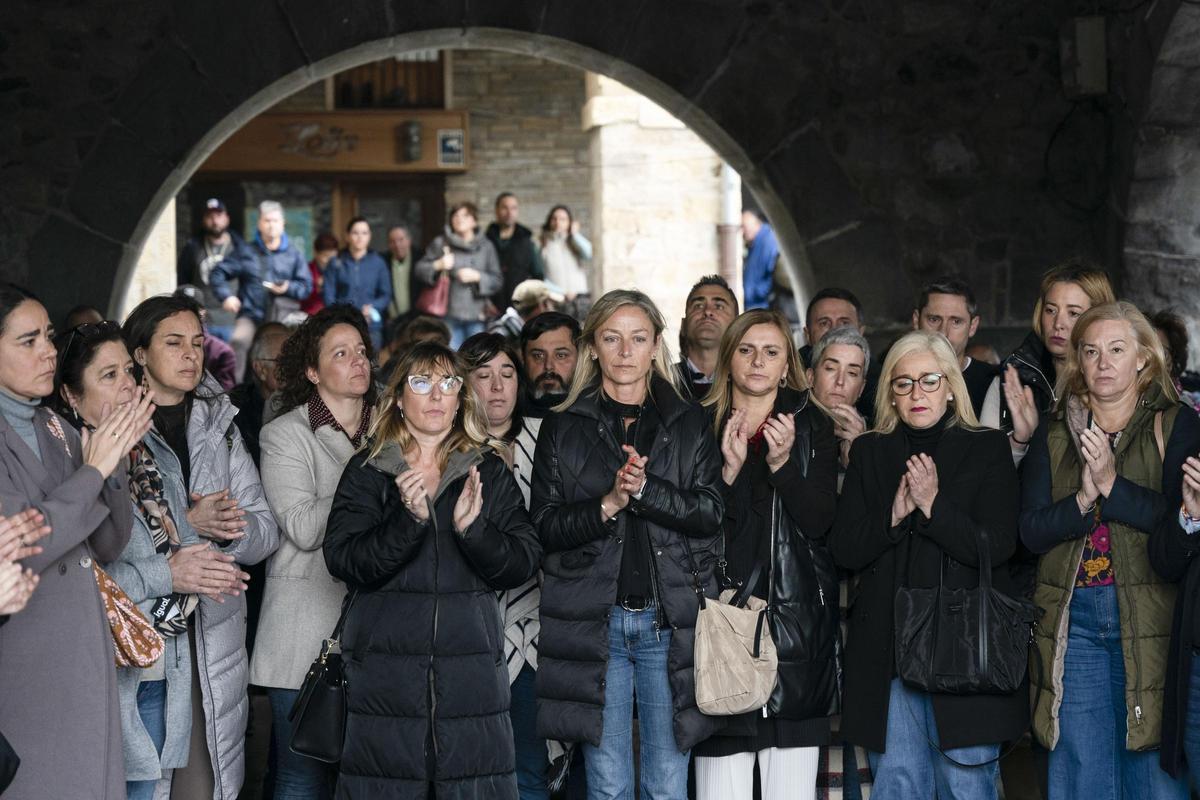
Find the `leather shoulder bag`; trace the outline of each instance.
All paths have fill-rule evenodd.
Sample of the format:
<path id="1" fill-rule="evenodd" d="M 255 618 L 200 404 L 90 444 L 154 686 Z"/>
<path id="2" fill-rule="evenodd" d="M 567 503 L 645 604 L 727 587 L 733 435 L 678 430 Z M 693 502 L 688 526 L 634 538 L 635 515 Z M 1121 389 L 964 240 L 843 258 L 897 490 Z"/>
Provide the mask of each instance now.
<path id="1" fill-rule="evenodd" d="M 938 587 L 916 588 L 904 585 L 897 590 L 894 607 L 895 655 L 897 674 L 908 685 L 927 692 L 960 695 L 1013 693 L 1020 688 L 1027 675 L 1034 626 L 1041 615 L 1040 609 L 1028 601 L 1008 596 L 992 587 L 992 571 L 986 530 L 979 526 L 976 531 L 979 553 L 979 582 L 977 588 L 949 588 L 944 585 L 945 554 L 941 556 Z"/>
<path id="2" fill-rule="evenodd" d="M 331 764 L 339 763 L 342 752 L 346 720 L 346 679 L 340 644 L 340 637 L 349 612 L 357 596 L 355 591 L 347 599 L 332 634 L 323 643 L 319 654 L 307 673 L 288 717 L 293 724 L 293 731 L 289 746 L 294 753 Z"/>

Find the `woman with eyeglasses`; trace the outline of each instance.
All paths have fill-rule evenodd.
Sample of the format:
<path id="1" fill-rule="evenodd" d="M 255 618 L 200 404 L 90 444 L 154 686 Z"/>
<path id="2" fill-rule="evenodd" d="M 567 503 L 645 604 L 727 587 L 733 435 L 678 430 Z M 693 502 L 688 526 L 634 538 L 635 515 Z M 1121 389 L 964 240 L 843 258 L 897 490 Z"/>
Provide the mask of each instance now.
<path id="1" fill-rule="evenodd" d="M 893 345 L 885 359 L 875 402 L 876 428 L 855 439 L 829 544 L 837 565 L 854 572 L 859 588 L 850 605 L 844 668 L 842 738 L 867 749 L 874 773 L 873 800 L 898 800 L 917 797 L 962 800 L 996 799 L 997 762 L 1000 743 L 1021 737 L 1029 722 L 1028 691 L 1023 689 L 1009 695 L 958 695 L 929 693 L 910 687 L 897 678 L 895 646 L 897 586 L 973 588 L 979 584 L 980 530 L 985 531 L 994 588 L 1012 594 L 1006 562 L 1016 549 L 1019 485 L 1005 434 L 979 427 L 953 349 L 942 335 L 919 331 L 906 334 Z"/>
<path id="2" fill-rule="evenodd" d="M 134 524 L 130 538 L 120 556 L 102 566 L 139 607 L 167 645 L 163 657 L 150 667 L 122 666 L 117 671 L 125 761 L 126 791 L 129 800 L 151 800 L 162 773 L 186 765 L 190 747 L 192 684 L 188 620 L 198 606 L 200 594 L 235 595 L 242 588 L 241 571 L 230 556 L 200 538 L 186 522 L 188 502 L 182 482 L 173 482 L 158 466 L 167 446 L 153 429 L 131 448 L 124 462 L 129 481 Z M 59 366 L 53 403 L 77 428 L 93 430 L 107 408 L 122 408 L 133 401 L 138 392 L 130 356 L 117 323 L 105 321 L 96 325 L 82 325 L 59 336 Z"/>
<path id="3" fill-rule="evenodd" d="M 1190 794 L 1178 757 L 1187 737 L 1181 737 L 1178 699 L 1192 667 L 1171 642 L 1172 618 L 1181 626 L 1183 607 L 1173 616 L 1179 580 L 1195 551 L 1181 546 L 1181 481 L 1186 460 L 1200 449 L 1200 431 L 1194 411 L 1180 404 L 1159 339 L 1145 315 L 1129 302 L 1096 305 L 1081 316 L 1071 331 L 1058 408 L 1038 426 L 1022 468 L 1021 540 L 1038 557 L 1034 603 L 1044 611 L 1035 636 L 1043 666 L 1035 681 L 1037 706 L 1031 729 L 1037 741 L 1049 751 L 1048 800 L 1142 798 L 1185 800 Z M 1175 777 L 1160 768 L 1159 744 L 1166 750 L 1161 756 Z"/>
<path id="4" fill-rule="evenodd" d="M 166 720 L 171 731 L 188 719 L 190 734 L 170 741 L 188 745 L 186 754 L 163 747 L 163 760 L 177 763 L 171 777 L 172 800 L 235 795 L 244 778 L 244 743 L 248 712 L 245 590 L 249 576 L 239 568 L 265 559 L 277 546 L 279 529 L 263 495 L 259 474 L 232 420 L 236 411 L 213 377 L 203 370 L 203 334 L 198 303 L 187 296 L 172 295 L 151 297 L 135 307 L 123 325 L 123 338 L 133 361 L 133 377 L 154 392 L 157 407 L 153 419 L 154 427 L 130 456 L 129 465 L 136 524 L 149 528 L 150 538 L 141 535 L 142 551 L 124 554 L 129 563 L 123 581 L 145 580 L 147 586 L 137 589 L 149 596 L 171 595 L 168 602 L 155 607 L 156 627 L 175 632 L 174 657 L 163 662 L 167 673 Z M 205 568 L 192 584 L 178 583 L 163 568 L 161 556 L 170 550 L 177 559 L 188 549 L 217 551 L 221 563 L 234 565 L 233 575 Z M 189 694 L 172 691 L 171 680 L 178 674 L 192 686 Z M 190 710 L 181 705 L 190 696 Z"/>
<path id="5" fill-rule="evenodd" d="M 401 357 L 372 425 L 367 446 L 349 460 L 333 499 L 322 549 L 330 572 L 353 592 L 341 641 L 346 665 L 348 718 L 336 794 L 340 798 L 470 797 L 515 800 L 518 796 L 503 637 L 497 591 L 519 587 L 535 574 L 542 554 L 515 479 L 486 434 L 486 421 L 473 391 L 463 391 L 466 368 L 456 353 L 438 344 L 422 342 Z"/>
<path id="6" fill-rule="evenodd" d="M 34 548 L 24 548 L 15 556 L 26 580 L 38 575 L 38 585 L 24 609 L 0 627 L 0 724 L 22 763 L 3 797 L 16 799 L 89 797 L 116 800 L 125 796 L 120 717 L 113 642 L 94 571 L 94 562 L 117 559 L 131 535 L 130 502 L 123 457 L 150 425 L 151 396 L 133 396 L 123 405 L 111 405 L 98 416 L 96 428 L 82 435 L 41 403 L 53 394 L 57 355 L 47 311 L 33 295 L 10 284 L 0 284 L 0 513 L 10 515 L 36 508 L 39 530 L 52 529 Z"/>
<path id="7" fill-rule="evenodd" d="M 373 353 L 369 330 L 362 313 L 349 305 L 330 305 L 308 318 L 284 343 L 277 362 L 280 407 L 287 410 L 261 430 L 263 488 L 281 529 L 280 546 L 267 562 L 263 602 L 251 668 L 251 683 L 266 687 L 272 711 L 274 797 L 278 800 L 321 800 L 331 795 L 335 771 L 327 764 L 292 753 L 289 746 L 293 727 L 288 717 L 311 661 L 335 626 L 346 594 L 346 584 L 330 576 L 321 551 L 334 494 L 346 463 L 365 444 L 376 393 L 370 369 Z"/>
<path id="8" fill-rule="evenodd" d="M 685 798 L 690 749 L 715 731 L 719 723 L 696 708 L 693 675 L 693 642 L 700 593 L 713 597 L 723 509 L 720 453 L 704 410 L 681 397 L 677 374 L 664 338 L 665 319 L 645 293 L 616 289 L 598 299 L 589 313 L 579 340 L 579 359 L 567 398 L 542 423 L 536 448 L 531 504 L 545 550 L 538 662 L 538 731 L 556 740 L 583 743 L 589 797 L 634 797 L 635 757 L 631 750 L 631 728 L 635 701 L 639 720 L 641 798 Z"/>

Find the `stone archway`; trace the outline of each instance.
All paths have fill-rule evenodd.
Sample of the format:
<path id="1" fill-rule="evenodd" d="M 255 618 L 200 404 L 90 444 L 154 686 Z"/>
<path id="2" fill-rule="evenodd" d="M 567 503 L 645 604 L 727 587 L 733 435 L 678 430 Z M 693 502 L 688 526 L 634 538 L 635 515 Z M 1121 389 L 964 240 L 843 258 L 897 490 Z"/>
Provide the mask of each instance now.
<path id="1" fill-rule="evenodd" d="M 653 4 L 618 1 L 601 14 L 577 4 L 569 16 L 536 2 L 506 4 L 508 20 L 492 4 L 399 10 L 390 6 L 346 12 L 316 0 L 245 7 L 218 0 L 203 14 L 177 5 L 159 22 L 167 44 L 156 48 L 127 85 L 72 182 L 61 211 L 47 216 L 31 242 L 28 253 L 29 281 L 35 281 L 53 309 L 103 296 L 119 298 L 128 282 L 145 238 L 162 208 L 217 145 L 248 120 L 294 90 L 344 68 L 406 50 L 422 48 L 491 48 L 547 58 L 614 77 L 655 101 L 699 134 L 739 173 L 777 227 L 782 247 L 797 271 L 796 284 L 811 290 L 815 257 L 804 242 L 836 232 L 824 241 L 830 274 L 866 250 L 886 255 L 891 237 L 885 226 L 845 224 L 866 217 L 856 194 L 832 158 L 815 125 L 795 126 L 792 102 L 781 105 L 784 113 L 754 114 L 755 85 L 766 61 L 784 65 L 789 53 L 779 50 L 751 55 L 738 45 L 749 37 L 778 38 L 768 20 L 744 15 L 737 7 L 697 17 L 685 51 Z M 241 37 L 217 54 L 211 47 L 220 19 L 236 17 L 266 35 Z M 819 197 L 804 192 L 805 175 L 823 187 Z M 87 270 L 79 270 L 79 252 L 91 254 Z M 851 241 L 864 235 L 870 246 L 854 247 Z M 609 22 L 637 21 L 633 28 Z M 803 102 L 799 84 L 794 103 Z"/>
<path id="2" fill-rule="evenodd" d="M 1195 309 L 1200 306 L 1200 102 L 1196 101 L 1200 78 L 1200 6 L 1182 3 L 1174 13 L 1153 65 L 1145 111 L 1137 130 L 1124 233 L 1125 295 L 1140 307 L 1151 310 L 1173 307 L 1185 316 L 1193 342 L 1200 340 L 1200 319 L 1195 317 Z"/>

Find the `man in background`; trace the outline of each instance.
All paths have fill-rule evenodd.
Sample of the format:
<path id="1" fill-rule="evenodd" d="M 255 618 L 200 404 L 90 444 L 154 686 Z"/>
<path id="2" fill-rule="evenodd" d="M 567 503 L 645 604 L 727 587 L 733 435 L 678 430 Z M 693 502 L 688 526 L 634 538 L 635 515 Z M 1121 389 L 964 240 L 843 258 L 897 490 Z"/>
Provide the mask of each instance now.
<path id="1" fill-rule="evenodd" d="M 706 394 L 711 386 L 718 360 L 721 340 L 726 330 L 738 313 L 738 302 L 727 282 L 718 275 L 709 275 L 701 278 L 690 290 L 685 305 L 685 315 L 681 327 L 681 360 L 676 366 L 684 387 L 693 399 L 698 400 Z"/>
<path id="2" fill-rule="evenodd" d="M 221 300 L 213 290 L 210 279 L 213 268 L 245 247 L 245 242 L 235 233 L 229 229 L 230 219 L 225 205 L 219 198 L 209 198 L 205 203 L 200 235 L 189 239 L 180 253 L 177 263 L 177 286 L 190 285 L 198 287 L 202 294 L 197 298 L 208 313 L 208 331 L 227 342 L 231 339 L 236 315 L 224 308 Z"/>
<path id="3" fill-rule="evenodd" d="M 486 228 L 486 235 L 497 251 L 503 277 L 503 288 L 491 298 L 495 309 L 493 315 L 511 304 L 513 292 L 518 284 L 530 278 L 544 279 L 545 271 L 539 249 L 530 229 L 519 223 L 519 200 L 512 192 L 503 192 L 496 198 L 494 211 L 496 220 Z"/>

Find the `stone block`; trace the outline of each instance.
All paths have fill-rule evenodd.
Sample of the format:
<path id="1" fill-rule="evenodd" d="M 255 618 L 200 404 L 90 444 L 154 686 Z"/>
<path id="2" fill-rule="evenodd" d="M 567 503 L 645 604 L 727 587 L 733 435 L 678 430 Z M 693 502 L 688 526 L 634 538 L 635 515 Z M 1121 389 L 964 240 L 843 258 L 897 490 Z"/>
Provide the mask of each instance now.
<path id="1" fill-rule="evenodd" d="M 145 213 L 152 198 L 169 176 L 175 164 L 148 149 L 142 140 L 126 129 L 111 127 L 99 141 L 78 173 L 78 178 L 68 197 L 69 209 L 82 224 L 119 242 L 132 233 Z"/>
<path id="2" fill-rule="evenodd" d="M 85 303 L 104 307 L 106 298 L 112 296 L 113 276 L 112 271 L 94 268 L 98 264 L 117 264 L 123 256 L 124 247 L 111 239 L 99 236 L 76 223 L 60 216 L 46 217 L 40 229 L 31 241 L 28 256 L 29 274 L 34 277 L 32 288 L 41 295 L 52 319 L 59 319 L 74 305 Z"/>

